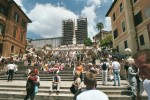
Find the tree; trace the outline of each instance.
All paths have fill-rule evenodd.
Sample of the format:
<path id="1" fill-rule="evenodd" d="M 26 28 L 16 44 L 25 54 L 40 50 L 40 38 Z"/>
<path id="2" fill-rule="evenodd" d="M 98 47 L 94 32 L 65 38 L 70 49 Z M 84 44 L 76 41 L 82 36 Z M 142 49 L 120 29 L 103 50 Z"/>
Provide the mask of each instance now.
<path id="1" fill-rule="evenodd" d="M 112 45 L 112 35 L 110 33 L 106 38 L 100 41 L 101 44 L 99 45 L 102 47 L 111 47 Z"/>
<path id="2" fill-rule="evenodd" d="M 100 42 L 102 39 L 102 30 L 104 27 L 104 26 L 102 22 L 98 22 L 100 23 L 96 23 L 98 24 L 96 25 L 98 30 L 99 30 L 100 36 Z"/>
<path id="3" fill-rule="evenodd" d="M 89 38 L 85 38 L 84 41 L 84 45 L 87 46 L 92 46 L 92 40 Z"/>

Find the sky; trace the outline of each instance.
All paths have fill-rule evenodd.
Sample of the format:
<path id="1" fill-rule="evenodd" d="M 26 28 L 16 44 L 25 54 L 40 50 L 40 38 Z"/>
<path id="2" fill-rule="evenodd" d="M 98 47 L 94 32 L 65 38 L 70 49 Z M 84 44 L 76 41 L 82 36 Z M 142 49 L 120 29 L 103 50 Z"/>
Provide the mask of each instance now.
<path id="1" fill-rule="evenodd" d="M 27 33 L 27 38 L 36 39 L 46 38 L 61 37 L 62 35 L 62 20 L 64 20 L 71 19 L 76 21 L 78 18 L 82 17 L 86 17 L 88 22 L 88 38 L 89 36 L 92 40 L 92 37 L 98 33 L 98 29 L 96 28 L 96 24 L 100 22 L 102 22 L 104 25 L 104 30 L 110 31 L 111 29 L 111 22 L 109 17 L 105 17 L 105 16 L 113 1 L 114 0 L 14 0 L 21 8 L 27 16 L 31 19 L 32 23 L 30 23 L 28 24 Z"/>

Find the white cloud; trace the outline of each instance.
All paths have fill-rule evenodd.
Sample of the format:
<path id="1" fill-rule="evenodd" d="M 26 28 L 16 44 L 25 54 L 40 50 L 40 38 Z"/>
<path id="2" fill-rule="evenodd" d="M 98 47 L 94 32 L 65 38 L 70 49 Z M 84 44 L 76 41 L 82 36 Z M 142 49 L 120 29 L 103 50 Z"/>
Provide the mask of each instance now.
<path id="1" fill-rule="evenodd" d="M 30 23 L 28 29 L 31 32 L 35 32 L 33 33 L 39 34 L 45 38 L 51 37 L 55 37 L 62 36 L 61 33 L 62 35 L 62 20 L 65 19 L 76 19 L 78 16 L 72 12 L 68 10 L 63 7 L 59 7 L 59 6 L 57 7 L 50 4 L 39 4 L 37 3 L 35 7 L 30 11 L 28 15 L 29 17 L 32 21 L 31 25 Z"/>
<path id="2" fill-rule="evenodd" d="M 87 3 L 87 5 L 92 5 L 93 6 L 100 7 L 101 1 L 102 0 L 88 0 Z"/>
<path id="3" fill-rule="evenodd" d="M 106 30 L 110 31 L 111 29 L 111 18 L 110 17 L 106 17 L 105 19 L 104 30 Z"/>
<path id="4" fill-rule="evenodd" d="M 30 11 L 29 10 L 27 14 L 27 10 L 24 8 L 22 0 L 15 0 L 15 1 L 22 9 L 28 16 L 32 21 L 33 22 L 28 25 L 28 31 L 29 31 L 38 35 L 40 35 L 44 37 L 45 38 L 52 37 L 56 37 L 61 36 L 62 32 L 62 20 L 65 19 L 72 18 L 73 20 L 80 16 L 67 9 L 66 8 L 64 3 L 63 2 L 57 3 L 57 6 L 55 6 L 49 3 L 50 4 L 39 4 L 37 3 L 35 7 Z M 106 31 L 107 29 L 110 30 L 111 28 L 111 23 L 109 19 L 110 18 L 105 18 L 105 21 L 97 16 L 99 15 L 96 15 L 96 10 L 100 7 L 102 3 L 106 3 L 110 1 L 111 0 L 75 0 L 78 1 L 83 1 L 87 2 L 87 4 L 81 12 L 81 16 L 86 17 L 87 17 L 88 23 L 88 35 L 89 37 L 93 37 L 98 31 L 96 28 L 96 24 L 100 21 L 103 21 Z M 98 19 L 99 21 L 95 21 Z"/>
<path id="5" fill-rule="evenodd" d="M 100 17 L 96 15 L 96 9 L 98 9 L 101 5 L 103 3 L 107 3 L 111 0 L 87 0 L 87 4 L 85 8 L 84 6 L 84 8 L 81 12 L 82 17 L 83 16 L 87 16 L 88 22 L 88 33 L 89 37 L 92 37 L 99 32 L 98 31 L 96 28 L 96 24 L 99 22 L 104 22 L 104 29 L 106 30 L 110 30 L 111 28 L 111 23 L 109 18 L 105 18 L 105 22 L 104 19 L 98 18 Z M 95 20 L 99 19 L 98 20 L 98 21 Z"/>
<path id="6" fill-rule="evenodd" d="M 95 23 L 96 13 L 93 11 L 95 10 L 95 6 L 89 6 L 91 7 L 86 7 L 82 10 L 81 14 L 82 15 L 80 16 L 87 17 L 88 25 L 88 33 L 89 37 L 92 37 L 93 33 L 95 33 L 95 28 L 94 30 L 95 25 L 96 21 Z"/>

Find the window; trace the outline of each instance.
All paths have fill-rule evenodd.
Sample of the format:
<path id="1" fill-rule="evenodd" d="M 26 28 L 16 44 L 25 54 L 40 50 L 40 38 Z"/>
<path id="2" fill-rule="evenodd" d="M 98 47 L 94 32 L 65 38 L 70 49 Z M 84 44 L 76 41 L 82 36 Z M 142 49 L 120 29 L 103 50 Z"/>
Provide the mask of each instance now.
<path id="1" fill-rule="evenodd" d="M 3 48 L 3 44 L 1 42 L 0 44 L 0 54 L 2 54 Z"/>
<path id="2" fill-rule="evenodd" d="M 116 17 L 115 16 L 115 12 L 113 15 L 113 19 L 115 22 Z"/>
<path id="3" fill-rule="evenodd" d="M 134 14 L 134 18 L 135 26 L 139 25 L 142 21 L 142 17 L 141 12 L 140 10 L 135 16 Z"/>
<path id="4" fill-rule="evenodd" d="M 123 20 L 122 25 L 122 31 L 125 32 L 126 31 L 125 22 Z"/>
<path id="5" fill-rule="evenodd" d="M 147 18 L 150 17 L 150 7 L 146 9 L 146 16 Z"/>
<path id="6" fill-rule="evenodd" d="M 118 36 L 118 30 L 116 28 L 113 33 L 114 33 L 114 38 L 115 40 Z"/>
<path id="7" fill-rule="evenodd" d="M 15 26 L 13 32 L 13 37 L 16 38 L 17 28 Z"/>
<path id="8" fill-rule="evenodd" d="M 0 13 L 6 16 L 7 16 L 8 10 L 7 8 L 0 4 Z"/>
<path id="9" fill-rule="evenodd" d="M 129 47 L 128 46 L 127 39 L 125 42 L 124 40 L 124 45 L 125 49 Z"/>
<path id="10" fill-rule="evenodd" d="M 117 52 L 119 52 L 119 46 L 116 46 Z"/>
<path id="11" fill-rule="evenodd" d="M 21 25 L 24 29 L 26 26 L 26 22 L 23 20 L 22 19 Z"/>
<path id="12" fill-rule="evenodd" d="M 121 2 L 120 7 L 120 12 L 124 11 L 123 10 L 123 4 Z"/>
<path id="13" fill-rule="evenodd" d="M 3 24 L 0 23 L 0 34 L 4 35 L 4 28 Z"/>
<path id="14" fill-rule="evenodd" d="M 20 36 L 20 41 L 23 42 L 23 33 L 21 31 Z"/>
<path id="15" fill-rule="evenodd" d="M 19 22 L 19 16 L 15 11 L 14 16 L 14 20 L 18 22 Z"/>
<path id="16" fill-rule="evenodd" d="M 11 49 L 11 53 L 14 53 L 14 46 L 12 44 Z"/>
<path id="17" fill-rule="evenodd" d="M 133 3 L 136 3 L 137 0 L 133 0 Z"/>
<path id="18" fill-rule="evenodd" d="M 150 41 L 150 24 L 148 24 L 147 27 L 149 38 Z"/>
<path id="19" fill-rule="evenodd" d="M 140 43 L 141 46 L 145 44 L 144 37 L 142 34 L 140 37 L 139 35 Z"/>

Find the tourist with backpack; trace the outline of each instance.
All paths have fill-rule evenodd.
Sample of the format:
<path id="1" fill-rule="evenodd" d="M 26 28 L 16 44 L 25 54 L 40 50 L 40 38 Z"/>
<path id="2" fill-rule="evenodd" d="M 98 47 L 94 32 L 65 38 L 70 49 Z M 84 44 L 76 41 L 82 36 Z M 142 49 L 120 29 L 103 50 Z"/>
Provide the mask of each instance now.
<path id="1" fill-rule="evenodd" d="M 110 65 L 106 58 L 104 58 L 102 63 L 101 63 L 102 77 L 102 84 L 105 85 L 106 85 L 107 81 L 108 69 Z"/>

